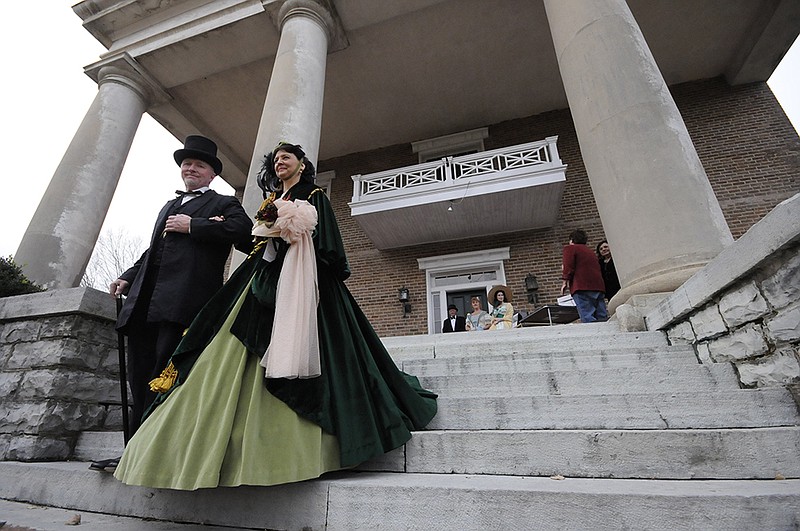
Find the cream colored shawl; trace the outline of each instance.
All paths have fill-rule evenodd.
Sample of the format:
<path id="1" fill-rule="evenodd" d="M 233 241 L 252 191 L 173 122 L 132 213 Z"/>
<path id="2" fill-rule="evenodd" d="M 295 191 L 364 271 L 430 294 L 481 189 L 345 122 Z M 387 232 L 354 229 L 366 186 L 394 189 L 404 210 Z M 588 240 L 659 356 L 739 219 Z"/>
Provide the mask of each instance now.
<path id="1" fill-rule="evenodd" d="M 274 224 L 257 224 L 253 230 L 253 235 L 263 237 L 280 237 L 290 245 L 282 267 L 277 286 L 276 309 L 269 345 L 260 363 L 264 367 L 267 378 L 312 378 L 321 375 L 318 338 L 317 305 L 319 300 L 316 261 L 311 234 L 317 224 L 317 210 L 306 200 L 289 201 L 278 199 L 273 202 L 278 209 L 278 216 Z"/>

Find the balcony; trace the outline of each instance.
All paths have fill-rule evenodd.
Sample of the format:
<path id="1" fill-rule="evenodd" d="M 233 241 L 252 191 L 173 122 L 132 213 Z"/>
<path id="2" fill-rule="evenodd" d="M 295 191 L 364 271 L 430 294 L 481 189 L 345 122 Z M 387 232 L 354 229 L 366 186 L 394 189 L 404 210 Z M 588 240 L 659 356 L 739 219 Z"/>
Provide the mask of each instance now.
<path id="1" fill-rule="evenodd" d="M 349 204 L 352 216 L 379 250 L 548 227 L 553 225 L 557 217 L 565 181 L 566 166 L 561 162 L 556 146 L 557 137 L 549 137 L 542 141 L 460 156 L 372 174 L 352 176 L 354 187 L 352 200 Z"/>

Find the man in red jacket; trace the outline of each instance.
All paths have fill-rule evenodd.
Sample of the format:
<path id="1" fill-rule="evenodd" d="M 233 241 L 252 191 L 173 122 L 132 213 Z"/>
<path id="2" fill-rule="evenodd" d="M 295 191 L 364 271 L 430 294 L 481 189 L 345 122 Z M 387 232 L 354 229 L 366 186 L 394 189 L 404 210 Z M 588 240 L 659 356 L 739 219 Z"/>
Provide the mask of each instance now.
<path id="1" fill-rule="evenodd" d="M 592 250 L 587 247 L 588 238 L 585 231 L 579 229 L 571 232 L 569 244 L 563 248 L 562 277 L 561 295 L 569 289 L 581 320 L 584 323 L 600 321 L 606 321 L 608 317 L 604 295 L 605 289 L 604 282 L 597 258 Z"/>

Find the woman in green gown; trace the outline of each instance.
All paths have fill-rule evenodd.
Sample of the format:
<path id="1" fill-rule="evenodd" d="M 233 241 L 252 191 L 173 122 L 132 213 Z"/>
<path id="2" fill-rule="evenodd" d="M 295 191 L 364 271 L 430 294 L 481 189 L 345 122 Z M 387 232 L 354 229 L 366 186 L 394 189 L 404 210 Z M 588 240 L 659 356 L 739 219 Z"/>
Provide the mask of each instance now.
<path id="1" fill-rule="evenodd" d="M 254 250 L 192 323 L 164 373 L 150 385 L 161 393 L 125 450 L 114 476 L 127 484 L 186 490 L 224 486 L 281 484 L 315 478 L 328 471 L 350 468 L 402 445 L 411 438 L 411 430 L 423 428 L 436 414 L 436 395 L 421 388 L 416 378 L 400 372 L 343 282 L 350 274 L 337 222 L 326 194 L 313 183 L 314 169 L 299 145 L 280 143 L 266 158 L 258 180 L 266 198 L 256 217 Z"/>

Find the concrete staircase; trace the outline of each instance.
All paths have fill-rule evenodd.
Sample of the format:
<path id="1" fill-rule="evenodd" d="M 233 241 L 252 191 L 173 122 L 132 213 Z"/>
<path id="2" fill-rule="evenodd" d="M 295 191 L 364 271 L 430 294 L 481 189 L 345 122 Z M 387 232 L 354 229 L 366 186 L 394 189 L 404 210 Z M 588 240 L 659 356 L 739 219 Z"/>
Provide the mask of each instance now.
<path id="1" fill-rule="evenodd" d="M 800 529 L 800 412 L 786 389 L 740 389 L 732 365 L 699 365 L 691 347 L 669 346 L 660 332 L 620 333 L 612 322 L 487 333 L 387 338 L 384 342 L 403 370 L 419 376 L 424 386 L 439 393 L 439 413 L 425 432 L 417 432 L 406 446 L 353 470 L 298 484 L 264 488 L 247 487 L 181 492 L 123 486 L 109 475 L 89 471 L 85 462 L 51 463 L 0 463 L 0 498 L 82 510 L 162 520 L 262 529 Z M 120 454 L 120 434 L 86 434 L 75 449 L 78 460 Z"/>

